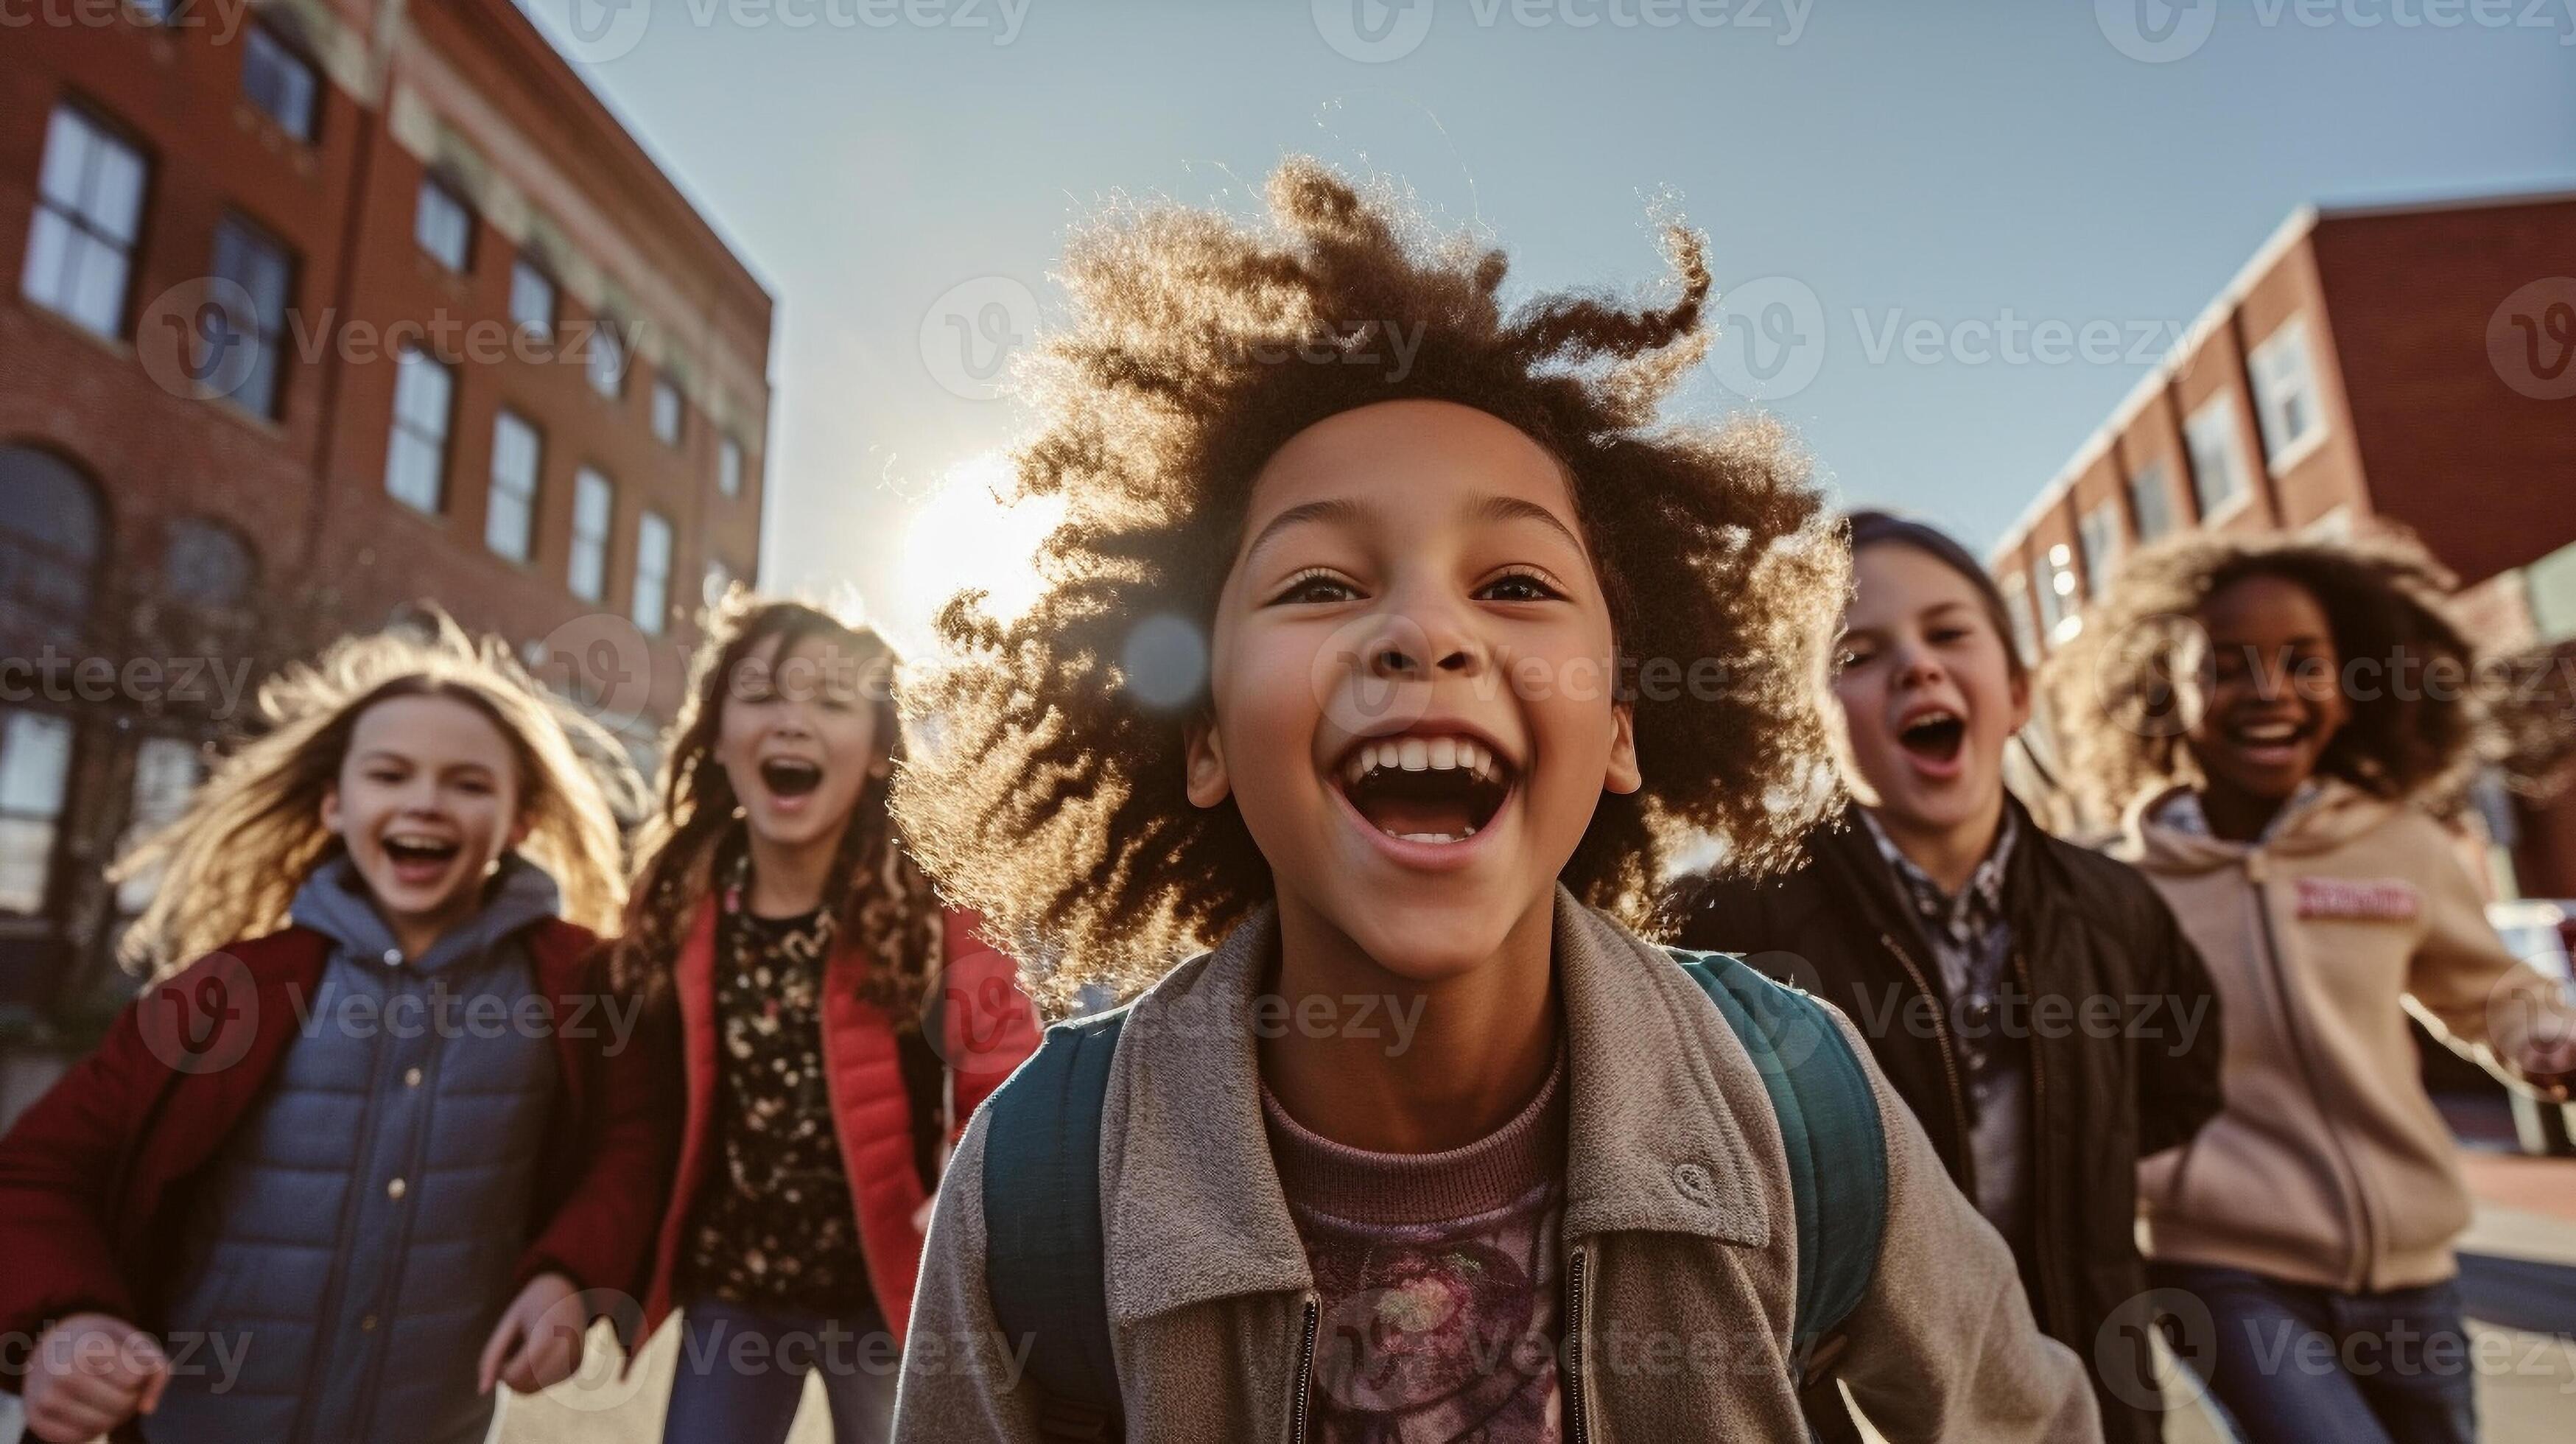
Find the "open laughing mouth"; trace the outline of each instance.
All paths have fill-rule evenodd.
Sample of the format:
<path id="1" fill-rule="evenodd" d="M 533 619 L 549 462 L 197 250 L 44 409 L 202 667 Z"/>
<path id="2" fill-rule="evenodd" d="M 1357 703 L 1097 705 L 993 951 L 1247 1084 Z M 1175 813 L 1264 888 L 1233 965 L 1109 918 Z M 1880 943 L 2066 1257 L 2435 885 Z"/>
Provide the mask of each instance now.
<path id="1" fill-rule="evenodd" d="M 433 881 L 459 854 L 462 845 L 455 840 L 420 833 L 400 832 L 386 835 L 383 840 L 383 850 L 400 878 L 409 882 Z"/>
<path id="2" fill-rule="evenodd" d="M 1338 789 L 1362 819 L 1387 837 L 1410 843 L 1445 845 L 1467 842 L 1489 825 L 1509 800 L 1516 782 L 1516 768 L 1490 747 L 1474 739 L 1452 735 L 1362 738 L 1345 756 L 1336 773 Z"/>
<path id="3" fill-rule="evenodd" d="M 2267 720 L 2231 723 L 2225 730 L 2227 741 L 2246 759 L 2260 766 L 2285 767 L 2295 763 L 2312 730 L 2306 725 L 2286 720 Z"/>
<path id="4" fill-rule="evenodd" d="M 773 758 L 760 763 L 759 772 L 764 788 L 774 797 L 784 800 L 801 799 L 818 789 L 823 779 L 823 770 L 819 765 L 803 759 Z"/>
<path id="5" fill-rule="evenodd" d="M 1898 731 L 1897 738 L 1901 747 L 1928 771 L 1945 774 L 1957 766 L 1965 739 L 1965 720 L 1961 715 L 1946 708 L 1935 707 L 1915 715 Z"/>

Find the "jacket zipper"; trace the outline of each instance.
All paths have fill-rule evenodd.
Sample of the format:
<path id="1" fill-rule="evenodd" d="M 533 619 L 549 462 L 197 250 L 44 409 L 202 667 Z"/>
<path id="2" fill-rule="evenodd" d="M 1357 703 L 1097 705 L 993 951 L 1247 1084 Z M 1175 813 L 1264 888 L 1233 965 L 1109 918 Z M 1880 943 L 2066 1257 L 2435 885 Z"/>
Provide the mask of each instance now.
<path id="1" fill-rule="evenodd" d="M 1310 1293 L 1303 1303 L 1300 1341 L 1290 1421 L 1289 1444 L 1305 1444 L 1307 1437 L 1312 1371 L 1319 1330 L 1319 1305 L 1316 1297 Z"/>
<path id="2" fill-rule="evenodd" d="M 2046 1120 L 2047 1077 L 2035 1031 L 2029 1049 L 2033 1093 L 2029 1113 L 2031 1136 L 2030 1212 L 2029 1224 L 2038 1271 L 2052 1318 L 2041 1321 L 2071 1328 L 2076 1320 L 2057 1295 L 2058 1276 L 2049 1263 L 2059 1256 L 2051 1247 L 2049 1184 L 2052 1174 Z M 2017 947 L 2010 957 L 2025 1000 L 2035 1007 L 2035 992 L 2025 954 Z"/>
<path id="3" fill-rule="evenodd" d="M 2357 1239 L 2345 1275 L 2348 1292 L 2366 1291 L 2376 1250 L 2375 1231 L 2365 1180 L 2334 1125 L 2325 1094 L 2296 1021 L 2270 912 L 2268 887 L 2255 880 L 2251 885 L 2267 963 L 2280 1007 L 2283 1027 L 2336 1159 L 2351 1182 L 2354 1207 L 2358 1215 Z"/>
<path id="4" fill-rule="evenodd" d="M 1950 1033 L 1942 1008 L 1933 1008 L 1933 1024 L 1950 1100 L 1958 1155 L 1965 1177 L 1961 1185 L 1974 1197 L 1974 1162 L 1965 1092 Z M 1892 935 L 1882 932 L 1880 942 L 1905 970 L 1921 995 L 1937 1004 L 1940 1000 L 1930 986 L 1928 979 Z"/>
<path id="5" fill-rule="evenodd" d="M 1584 1444 L 1589 1437 L 1589 1393 L 1585 1375 L 1583 1346 L 1586 1317 L 1588 1245 L 1578 1245 L 1571 1253 L 1568 1268 L 1568 1339 L 1562 1385 L 1566 1406 L 1565 1415 L 1569 1423 L 1568 1444 Z"/>

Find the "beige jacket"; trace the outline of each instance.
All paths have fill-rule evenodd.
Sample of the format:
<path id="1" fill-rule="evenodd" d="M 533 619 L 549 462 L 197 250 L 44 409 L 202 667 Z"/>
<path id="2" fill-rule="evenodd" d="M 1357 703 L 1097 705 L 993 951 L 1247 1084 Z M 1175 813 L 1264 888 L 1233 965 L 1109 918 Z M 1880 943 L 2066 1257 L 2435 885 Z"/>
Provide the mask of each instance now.
<path id="1" fill-rule="evenodd" d="M 2145 870 L 2204 957 L 2228 1021 L 2223 1068 L 2225 1110 L 2186 1147 L 2144 1161 L 2140 1181 L 2152 1259 L 2248 1269 L 2277 1279 L 2355 1293 L 2438 1283 L 2457 1272 L 2450 1245 L 2471 1219 L 2453 1139 L 2420 1082 L 2418 1052 L 2406 1021 L 2410 1010 L 2460 1050 L 2490 1064 L 2516 1056 L 2536 1025 L 2567 1016 L 2557 984 L 2512 957 L 2485 920 L 2481 897 L 2440 825 L 2420 810 L 2331 782 L 2252 846 L 2157 822 L 2171 793 L 2134 808 L 2119 853 Z"/>
<path id="2" fill-rule="evenodd" d="M 1564 1244 L 1576 1337 L 1566 1362 L 1570 1441 L 1793 1440 L 1806 1438 L 1788 1361 L 1797 1235 L 1779 1133 L 1760 1077 L 1716 1008 L 1667 956 L 1560 891 L 1554 945 L 1568 1038 L 1570 1109 Z M 1253 1036 L 1210 1019 L 1243 1018 L 1277 948 L 1275 918 L 1266 912 L 1144 994 L 1125 1027 L 1105 1103 L 1101 1168 L 1109 1310 L 1131 1441 L 1291 1441 L 1314 1284 L 1265 1141 Z M 1890 1208 L 1875 1285 L 1850 1320 L 1841 1373 L 1874 1421 L 1895 1441 L 2097 1441 L 2094 1398 L 2074 1355 L 2036 1332 L 2009 1250 L 1949 1181 L 1916 1123 L 1870 1067 L 1886 1123 Z M 896 1439 L 912 1444 L 1037 1440 L 1031 1391 L 1015 1388 L 1024 1357 L 1000 1349 L 984 1276 L 983 1164 L 987 1119 L 979 1114 L 951 1165 L 929 1237 L 896 1414 Z"/>

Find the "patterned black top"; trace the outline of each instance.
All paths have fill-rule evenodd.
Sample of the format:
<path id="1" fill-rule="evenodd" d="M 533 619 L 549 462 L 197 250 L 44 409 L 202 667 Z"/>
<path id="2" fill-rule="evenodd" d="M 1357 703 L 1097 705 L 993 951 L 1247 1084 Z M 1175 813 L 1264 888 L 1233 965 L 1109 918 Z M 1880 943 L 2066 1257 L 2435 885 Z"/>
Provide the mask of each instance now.
<path id="1" fill-rule="evenodd" d="M 784 920 L 756 917 L 743 906 L 739 882 L 723 890 L 715 975 L 715 1010 L 718 1032 L 718 1089 L 713 1121 L 723 1173 L 701 1190 L 690 1220 L 684 1278 L 687 1291 L 739 1304 L 839 1317 L 868 1306 L 870 1295 L 847 1176 L 836 1135 L 822 1052 L 822 987 L 835 922 L 827 908 Z"/>

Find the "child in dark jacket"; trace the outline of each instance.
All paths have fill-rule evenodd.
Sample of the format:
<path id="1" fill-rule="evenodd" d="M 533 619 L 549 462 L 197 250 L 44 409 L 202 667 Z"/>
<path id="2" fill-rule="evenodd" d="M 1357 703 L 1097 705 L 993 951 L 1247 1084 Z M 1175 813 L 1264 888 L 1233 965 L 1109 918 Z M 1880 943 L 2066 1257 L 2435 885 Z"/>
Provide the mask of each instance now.
<path id="1" fill-rule="evenodd" d="M 1778 429 L 1689 427 L 1658 414 L 1701 347 L 1710 283 L 1699 237 L 1674 227 L 1675 295 L 1655 306 L 1560 294 L 1505 310 L 1501 254 L 1422 238 L 1409 213 L 1306 162 L 1272 178 L 1273 229 L 1159 207 L 1102 225 L 1068 259 L 1077 317 L 1032 375 L 1049 425 L 1022 455 L 1021 485 L 1068 507 L 1040 560 L 1045 592 L 1015 619 L 952 604 L 942 628 L 956 659 L 913 696 L 939 735 L 898 784 L 896 809 L 934 874 L 1056 966 L 1055 981 L 1155 982 L 1124 1016 L 1088 1131 L 1050 1132 L 1045 1050 L 977 1114 L 941 1191 L 915 1304 L 895 1433 L 919 1444 L 1114 1436 L 1142 1442 L 1795 1438 L 1803 1376 L 1837 1370 L 1893 1440 L 2094 1441 L 2099 1421 L 2077 1360 L 2035 1331 L 2006 1247 L 1958 1193 L 1862 1051 L 1816 1034 L 1871 1110 L 1848 1173 L 1886 1179 L 1885 1207 L 1843 1253 L 1877 1247 L 1833 1353 L 1797 1344 L 1801 1222 L 1789 1145 L 1752 1052 L 1687 963 L 1635 936 L 1666 849 L 1697 828 L 1768 854 L 1804 816 L 1781 801 L 1817 762 L 1822 730 L 1807 679 L 1843 560 Z M 994 1277 L 1055 1198 L 984 1188 L 1039 1156 L 1096 1185 L 1099 1270 L 1049 1276 L 1065 1309 L 1001 1333 Z M 1021 1370 L 1030 1346 L 1073 1337 L 1108 1376 L 1084 1398 Z"/>
<path id="2" fill-rule="evenodd" d="M 0 1143 L 0 1333 L 36 1339 L 30 1356 L 9 1361 L 35 1438 L 65 1444 L 102 1435 L 185 1441 L 474 1441 L 489 1431 L 496 1383 L 532 1393 L 575 1371 L 589 1321 L 634 1289 L 669 1168 L 652 1049 L 635 1037 L 641 1008 L 610 993 L 592 930 L 612 924 L 620 898 L 618 833 L 601 779 L 574 749 L 573 730 L 609 759 L 615 744 L 539 690 L 496 642 L 477 648 L 443 621 L 429 640 L 391 634 L 344 641 L 263 691 L 271 730 L 230 758 L 177 821 L 128 863 L 158 873 L 158 892 L 126 943 L 155 979 L 106 1036 Z"/>
<path id="3" fill-rule="evenodd" d="M 1804 865 L 1784 878 L 1706 877 L 1677 889 L 1667 905 L 1686 946 L 1744 952 L 1756 965 L 1834 1002 L 1855 1019 L 1954 1178 L 2012 1246 L 2041 1327 L 2091 1362 L 2109 1440 L 2147 1443 L 2161 1437 L 2163 1409 L 2139 1301 L 2147 1288 L 2134 1240 L 2136 1161 L 2184 1141 L 2219 1110 L 2220 1020 L 2201 960 L 2151 886 L 2131 868 L 2048 835 L 2004 787 L 2004 748 L 2030 716 L 2030 682 L 1994 584 L 1955 540 L 1921 523 L 1867 511 L 1849 518 L 1858 585 L 1841 623 L 1832 681 L 1842 771 L 1859 801 L 1803 839 Z M 1820 1434 L 1852 1437 L 1839 1399 L 1819 1399 Z"/>

